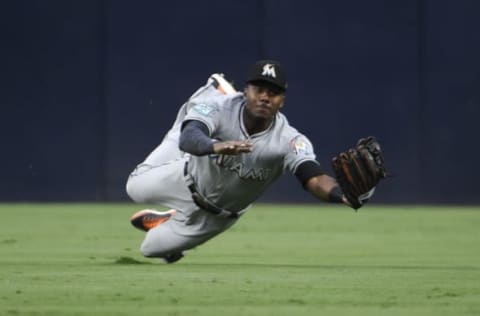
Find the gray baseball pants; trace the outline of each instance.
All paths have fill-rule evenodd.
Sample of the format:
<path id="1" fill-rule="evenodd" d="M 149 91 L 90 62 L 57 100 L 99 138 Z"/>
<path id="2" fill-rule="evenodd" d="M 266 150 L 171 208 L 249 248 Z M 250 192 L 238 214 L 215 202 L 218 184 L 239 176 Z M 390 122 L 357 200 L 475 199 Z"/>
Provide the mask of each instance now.
<path id="1" fill-rule="evenodd" d="M 127 182 L 126 189 L 129 196 L 136 202 L 160 205 L 177 210 L 172 218 L 147 232 L 141 247 L 141 251 L 145 257 L 163 257 L 169 254 L 181 252 L 195 247 L 201 244 L 232 226 L 237 220 L 230 218 L 222 218 L 201 209 L 193 202 L 190 191 L 188 190 L 183 172 L 185 162 L 188 157 L 183 157 L 183 153 L 178 149 L 178 141 L 179 131 L 172 130 L 167 135 L 164 140 L 146 159 L 143 163 L 139 164 L 131 174 Z"/>

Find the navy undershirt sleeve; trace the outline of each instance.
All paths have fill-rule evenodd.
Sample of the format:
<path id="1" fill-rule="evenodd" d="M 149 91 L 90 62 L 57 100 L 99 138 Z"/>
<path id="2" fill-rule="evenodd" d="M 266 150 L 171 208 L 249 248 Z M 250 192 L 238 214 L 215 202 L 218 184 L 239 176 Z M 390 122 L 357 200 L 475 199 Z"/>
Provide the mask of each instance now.
<path id="1" fill-rule="evenodd" d="M 213 140 L 208 136 L 209 132 L 208 127 L 203 123 L 199 121 L 194 120 L 190 120 L 183 123 L 181 135 L 180 134 L 179 146 L 181 150 L 197 156 L 201 156 L 213 153 Z"/>
<path id="2" fill-rule="evenodd" d="M 313 177 L 325 174 L 320 166 L 317 162 L 313 161 L 305 161 L 298 166 L 295 175 L 302 184 L 306 190 L 306 185 L 308 181 Z M 329 193 L 328 197 L 328 201 L 334 203 L 343 203 L 343 193 L 339 186 L 335 186 Z"/>
<path id="3" fill-rule="evenodd" d="M 303 162 L 298 166 L 296 170 L 295 175 L 297 178 L 302 184 L 305 188 L 306 183 L 313 177 L 320 175 L 325 174 L 325 173 L 320 166 L 318 162 L 310 160 Z"/>

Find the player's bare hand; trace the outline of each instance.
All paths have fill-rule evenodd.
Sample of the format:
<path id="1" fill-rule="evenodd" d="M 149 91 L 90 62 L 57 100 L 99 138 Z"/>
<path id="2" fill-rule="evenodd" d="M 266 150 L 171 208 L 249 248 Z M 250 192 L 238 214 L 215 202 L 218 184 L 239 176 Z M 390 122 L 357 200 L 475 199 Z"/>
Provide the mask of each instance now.
<path id="1" fill-rule="evenodd" d="M 247 141 L 226 141 L 222 142 L 217 142 L 213 144 L 214 152 L 214 153 L 218 154 L 229 155 L 238 155 L 244 153 L 248 153 L 252 151 L 252 143 L 251 143 Z"/>

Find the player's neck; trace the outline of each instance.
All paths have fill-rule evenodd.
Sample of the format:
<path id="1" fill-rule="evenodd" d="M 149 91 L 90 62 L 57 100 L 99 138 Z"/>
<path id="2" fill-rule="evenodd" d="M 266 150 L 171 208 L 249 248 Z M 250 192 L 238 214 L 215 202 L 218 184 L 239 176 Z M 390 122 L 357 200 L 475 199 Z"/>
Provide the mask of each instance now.
<path id="1" fill-rule="evenodd" d="M 246 130 L 249 135 L 253 135 L 264 131 L 269 128 L 273 121 L 274 117 L 270 119 L 261 118 L 251 115 L 248 111 L 244 110 L 243 113 L 243 122 Z"/>

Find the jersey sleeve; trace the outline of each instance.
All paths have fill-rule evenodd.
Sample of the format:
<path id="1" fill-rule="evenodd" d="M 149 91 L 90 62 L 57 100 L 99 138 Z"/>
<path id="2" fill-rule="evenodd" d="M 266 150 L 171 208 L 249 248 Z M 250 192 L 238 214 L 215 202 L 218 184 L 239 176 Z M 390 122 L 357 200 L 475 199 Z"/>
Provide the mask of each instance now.
<path id="1" fill-rule="evenodd" d="M 183 121 L 184 122 L 192 120 L 200 121 L 206 125 L 209 131 L 209 135 L 212 135 L 218 123 L 219 119 L 219 106 L 213 102 L 210 103 L 206 102 L 204 103 L 197 103 L 192 105 L 186 115 Z"/>
<path id="2" fill-rule="evenodd" d="M 317 163 L 316 158 L 313 147 L 311 143 L 308 138 L 303 135 L 299 134 L 290 139 L 288 146 L 288 151 L 284 159 L 284 169 L 287 170 L 293 174 L 295 174 L 299 165 L 304 162 L 309 161 L 313 161 Z"/>

